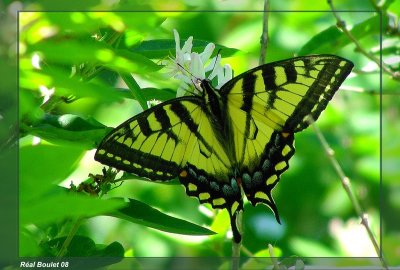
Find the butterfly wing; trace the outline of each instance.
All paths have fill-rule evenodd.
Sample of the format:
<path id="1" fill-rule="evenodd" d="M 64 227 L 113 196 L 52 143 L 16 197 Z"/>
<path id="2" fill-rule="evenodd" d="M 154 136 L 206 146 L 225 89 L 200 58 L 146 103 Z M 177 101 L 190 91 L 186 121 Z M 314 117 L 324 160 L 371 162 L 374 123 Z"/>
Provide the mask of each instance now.
<path id="1" fill-rule="evenodd" d="M 208 202 L 215 208 L 226 208 L 230 214 L 235 241 L 240 242 L 241 236 L 236 224 L 236 215 L 243 207 L 240 184 L 252 204 L 265 203 L 272 209 L 279 221 L 278 213 L 271 194 L 272 190 L 278 182 L 280 176 L 288 167 L 288 161 L 294 153 L 294 133 L 307 127 L 306 117 L 309 113 L 316 119 L 350 71 L 353 65 L 345 59 L 333 56 L 323 55 L 296 58 L 260 66 L 234 78 L 222 87 L 220 91 L 223 109 L 230 123 L 229 128 L 232 132 L 227 138 L 221 138 L 221 133 L 216 135 L 209 112 L 201 97 L 182 97 L 165 102 L 141 113 L 125 122 L 116 128 L 100 143 L 94 159 L 104 164 L 154 180 L 168 180 L 178 177 L 184 186 L 188 195 L 196 197 L 203 203 Z"/>
<path id="2" fill-rule="evenodd" d="M 169 180 L 178 176 L 182 169 L 187 163 L 196 164 L 197 168 L 206 171 L 212 176 L 217 178 L 228 173 L 230 163 L 221 146 L 214 135 L 207 117 L 203 109 L 201 98 L 193 96 L 175 99 L 162 103 L 139 114 L 123 123 L 108 134 L 99 145 L 95 156 L 96 160 L 112 167 L 154 180 Z"/>
<path id="3" fill-rule="evenodd" d="M 353 66 L 351 61 L 332 55 L 311 56 L 299 57 L 263 65 L 248 71 L 234 78 L 221 88 L 221 95 L 226 101 L 226 112 L 232 118 L 236 159 L 240 170 L 244 191 L 251 204 L 264 203 L 271 207 L 279 221 L 277 210 L 272 197 L 271 192 L 279 180 L 280 175 L 288 168 L 288 161 L 294 153 L 294 133 L 302 130 L 308 126 L 305 116 L 310 115 L 316 120 L 327 105 L 341 84 L 350 72 Z"/>
<path id="4" fill-rule="evenodd" d="M 185 187 L 187 194 L 198 198 L 201 203 L 209 203 L 215 208 L 226 208 L 233 219 L 237 211 L 242 209 L 243 205 L 241 192 L 236 182 L 230 179 L 232 165 L 212 128 L 211 123 L 200 97 L 192 96 L 174 99 L 163 103 L 151 108 L 124 122 L 105 137 L 99 146 L 95 156 L 95 160 L 112 167 L 154 180 L 168 180 L 179 177 L 180 181 Z"/>

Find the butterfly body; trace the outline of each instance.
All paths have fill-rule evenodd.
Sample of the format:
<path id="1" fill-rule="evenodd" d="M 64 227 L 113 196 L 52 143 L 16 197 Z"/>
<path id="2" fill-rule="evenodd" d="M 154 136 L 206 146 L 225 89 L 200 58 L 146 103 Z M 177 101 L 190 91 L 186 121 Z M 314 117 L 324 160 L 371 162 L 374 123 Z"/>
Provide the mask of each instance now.
<path id="1" fill-rule="evenodd" d="M 294 58 L 263 65 L 250 70 L 234 78 L 218 89 L 214 89 L 208 80 L 200 81 L 201 94 L 197 96 L 186 96 L 167 101 L 145 111 L 121 124 L 102 140 L 95 155 L 95 159 L 107 165 L 154 180 L 166 181 L 178 177 L 189 196 L 197 197 L 201 203 L 210 203 L 213 208 L 227 209 L 230 215 L 234 238 L 237 243 L 242 239 L 235 220 L 238 212 L 243 209 L 242 192 L 253 205 L 263 203 L 270 207 L 279 222 L 277 208 L 272 197 L 272 191 L 278 182 L 281 174 L 288 169 L 288 162 L 294 153 L 294 133 L 301 131 L 309 125 L 305 118 L 310 114 L 316 120 L 354 65 L 346 59 L 330 55 L 317 55 Z"/>

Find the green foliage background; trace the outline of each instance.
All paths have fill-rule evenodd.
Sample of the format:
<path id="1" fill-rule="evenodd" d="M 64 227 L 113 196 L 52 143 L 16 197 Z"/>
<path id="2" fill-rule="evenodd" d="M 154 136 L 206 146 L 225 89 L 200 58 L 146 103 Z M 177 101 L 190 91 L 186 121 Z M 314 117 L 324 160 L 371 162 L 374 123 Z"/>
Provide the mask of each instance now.
<path id="1" fill-rule="evenodd" d="M 209 41 L 222 46 L 223 62 L 231 65 L 236 75 L 258 65 L 263 14 L 252 10 L 262 10 L 263 1 L 134 1 L 116 2 L 94 1 L 71 1 L 65 6 L 60 2 L 45 1 L 3 2 L 3 6 L 10 14 L 1 20 L 10 25 L 13 21 L 13 10 L 20 9 L 18 55 L 10 49 L 17 41 L 3 30 L 2 37 L 6 45 L 0 53 L 4 59 L 19 56 L 19 111 L 18 116 L 19 138 L 19 256 L 56 256 L 68 235 L 75 235 L 65 256 L 209 257 L 214 256 L 231 256 L 231 242 L 226 236 L 229 225 L 228 214 L 203 206 L 200 211 L 198 201 L 185 195 L 184 188 L 176 184 L 158 184 L 119 174 L 126 181 L 100 198 L 82 196 L 59 187 L 89 181 L 88 174 L 101 174 L 102 166 L 93 160 L 94 150 L 107 131 L 143 110 L 150 99 L 166 100 L 174 97 L 179 82 L 163 77 L 160 61 L 175 52 L 172 29 L 177 29 L 182 41 L 193 35 L 195 41 L 194 51 L 202 51 Z M 400 206 L 398 156 L 400 145 L 395 138 L 399 130 L 397 101 L 399 78 L 392 78 L 394 72 L 399 72 L 399 27 L 397 23 L 400 1 L 386 1 L 379 7 L 372 1 L 334 1 L 336 9 L 361 46 L 379 60 L 380 22 L 382 22 L 382 58 L 393 74 L 383 71 L 383 96 L 380 96 L 379 67 L 356 49 L 355 45 L 336 26 L 336 20 L 325 1 L 287 1 L 284 7 L 279 1 L 270 1 L 269 38 L 266 62 L 315 53 L 337 54 L 355 62 L 354 73 L 346 81 L 317 123 L 351 182 L 355 193 L 369 217 L 371 226 L 378 240 L 382 240 L 384 254 L 390 264 L 400 264 L 398 223 Z M 268 256 L 267 245 L 274 244 L 276 256 L 325 257 L 375 257 L 370 242 L 337 176 L 311 128 L 296 136 L 296 154 L 274 193 L 283 224 L 277 224 L 270 210 L 263 206 L 246 205 L 244 215 L 244 256 Z M 10 120 L 16 102 L 5 90 L 1 95 L 1 130 L 2 148 L 7 150 L 16 139 L 15 126 Z M 45 103 L 41 85 L 54 90 L 54 94 Z M 40 57 L 40 70 L 31 65 L 34 54 Z M 366 259 L 355 263 L 368 265 L 370 261 Z M 3 76 L 7 77 L 8 71 L 2 66 Z M 108 9 L 114 12 L 93 12 Z M 213 236 L 206 228 L 218 233 Z M 129 202 L 117 198 L 131 198 Z M 319 263 L 310 258 L 308 263 Z M 341 265 L 338 258 L 333 264 Z M 8 158 L 5 150 L 2 157 Z"/>

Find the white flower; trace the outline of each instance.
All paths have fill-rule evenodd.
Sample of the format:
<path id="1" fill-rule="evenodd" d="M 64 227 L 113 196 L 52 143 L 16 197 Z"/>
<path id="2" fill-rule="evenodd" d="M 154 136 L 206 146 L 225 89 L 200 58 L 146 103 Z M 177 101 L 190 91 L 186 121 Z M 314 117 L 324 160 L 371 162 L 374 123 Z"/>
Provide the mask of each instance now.
<path id="1" fill-rule="evenodd" d="M 54 87 L 50 89 L 49 89 L 45 86 L 40 84 L 39 89 L 41 93 L 42 98 L 43 96 L 43 100 L 42 104 L 46 103 L 54 93 L 55 92 L 55 88 Z"/>
<path id="2" fill-rule="evenodd" d="M 221 58 L 220 54 L 210 60 L 210 58 L 215 48 L 215 44 L 211 43 L 207 45 L 202 53 L 191 52 L 193 45 L 193 37 L 189 37 L 182 48 L 180 48 L 180 40 L 178 32 L 174 29 L 173 29 L 176 46 L 176 54 L 175 58 L 171 57 L 167 60 L 162 62 L 168 71 L 165 74 L 169 77 L 173 77 L 181 82 L 177 92 L 177 97 L 182 96 L 187 93 L 196 93 L 200 90 L 196 86 L 197 80 L 202 80 L 206 79 L 211 80 L 217 76 L 218 85 L 214 88 L 218 89 L 224 84 L 232 78 L 232 70 L 229 65 L 221 66 L 220 62 Z M 208 76 L 205 75 L 209 72 Z"/>

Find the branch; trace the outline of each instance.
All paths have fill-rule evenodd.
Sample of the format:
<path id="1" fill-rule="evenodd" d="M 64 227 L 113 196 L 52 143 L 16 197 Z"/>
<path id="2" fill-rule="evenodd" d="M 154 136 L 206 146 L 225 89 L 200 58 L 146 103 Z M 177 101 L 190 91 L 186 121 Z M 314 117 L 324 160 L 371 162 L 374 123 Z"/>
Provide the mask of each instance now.
<path id="1" fill-rule="evenodd" d="M 383 267 L 388 270 L 388 267 L 384 259 L 381 251 L 377 241 L 369 225 L 368 220 L 368 216 L 364 211 L 355 195 L 352 190 L 350 179 L 345 175 L 339 163 L 334 156 L 334 151 L 329 145 L 321 132 L 318 127 L 314 124 L 314 120 L 310 115 L 307 119 L 307 122 L 311 125 L 317 136 L 321 144 L 333 167 L 338 175 L 347 194 L 353 206 L 356 213 L 361 219 L 361 224 L 364 226 L 373 245 L 376 253 L 380 260 Z"/>
<path id="2" fill-rule="evenodd" d="M 347 30 L 345 22 L 342 20 L 338 13 L 335 9 L 333 5 L 332 0 L 327 0 L 328 3 L 337 21 L 337 27 L 342 30 L 345 35 L 355 44 L 357 50 L 368 58 L 375 63 L 386 72 L 392 76 L 394 80 L 400 80 L 400 72 L 393 72 L 390 67 L 389 67 L 383 63 L 382 63 L 381 59 L 376 58 L 374 55 L 365 50 L 349 30 Z"/>

